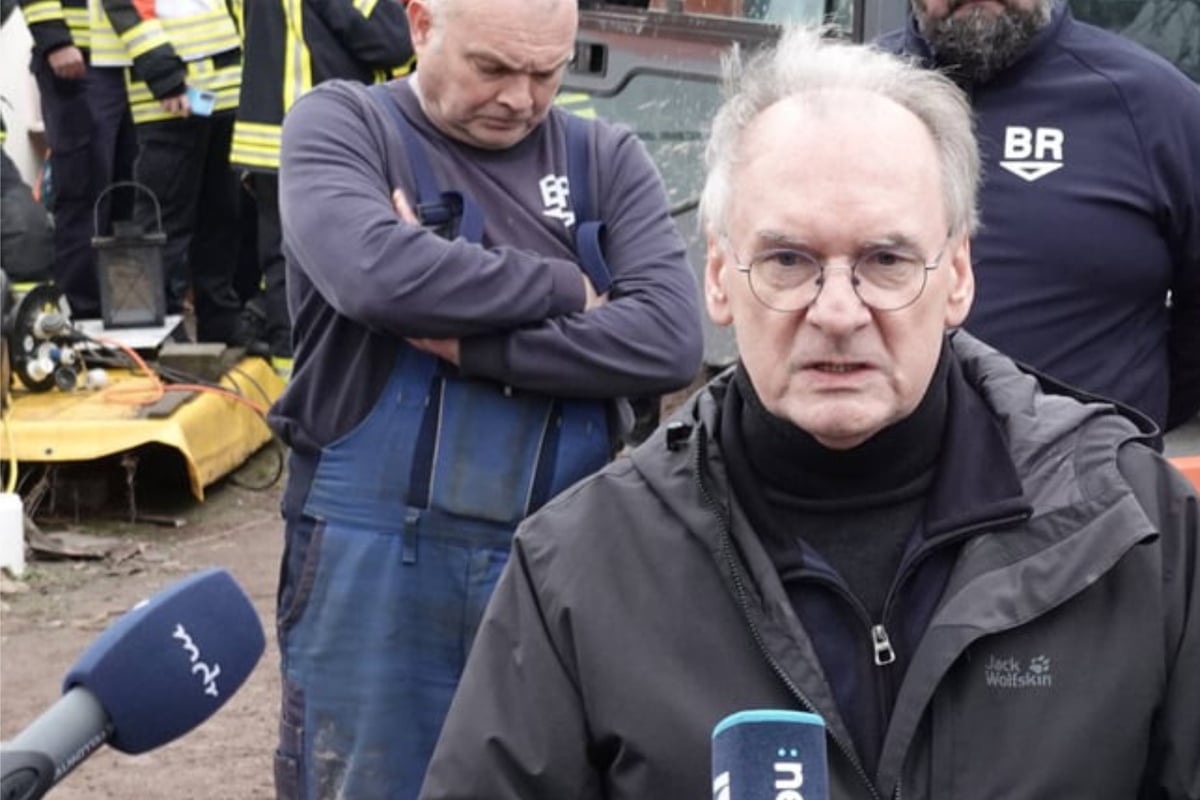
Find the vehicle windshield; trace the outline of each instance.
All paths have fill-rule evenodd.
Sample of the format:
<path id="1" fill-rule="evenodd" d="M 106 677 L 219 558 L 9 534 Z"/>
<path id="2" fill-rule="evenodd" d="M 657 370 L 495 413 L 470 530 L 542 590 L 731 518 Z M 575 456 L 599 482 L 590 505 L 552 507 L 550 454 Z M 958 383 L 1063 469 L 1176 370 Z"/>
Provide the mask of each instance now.
<path id="1" fill-rule="evenodd" d="M 1200 0 L 1071 0 L 1072 12 L 1080 19 L 1122 34 L 1158 53 L 1177 66 L 1194 81 L 1200 83 Z"/>

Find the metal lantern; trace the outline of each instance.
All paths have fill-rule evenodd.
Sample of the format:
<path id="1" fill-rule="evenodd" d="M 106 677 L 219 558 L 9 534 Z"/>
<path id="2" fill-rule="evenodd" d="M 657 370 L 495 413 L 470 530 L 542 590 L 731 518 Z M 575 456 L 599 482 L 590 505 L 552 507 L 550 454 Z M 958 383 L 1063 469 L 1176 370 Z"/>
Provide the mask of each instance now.
<path id="1" fill-rule="evenodd" d="M 105 328 L 162 326 L 165 318 L 166 298 L 162 261 L 162 248 L 167 239 L 162 229 L 161 211 L 157 198 L 145 185 L 132 181 L 122 181 L 111 184 L 99 196 L 94 207 L 94 236 L 91 243 L 96 250 L 102 317 Z M 99 210 L 101 201 L 110 191 L 123 187 L 130 187 L 145 192 L 153 202 L 158 229 L 147 233 L 141 225 L 131 220 L 113 221 L 111 235 L 101 235 L 99 229 Z"/>

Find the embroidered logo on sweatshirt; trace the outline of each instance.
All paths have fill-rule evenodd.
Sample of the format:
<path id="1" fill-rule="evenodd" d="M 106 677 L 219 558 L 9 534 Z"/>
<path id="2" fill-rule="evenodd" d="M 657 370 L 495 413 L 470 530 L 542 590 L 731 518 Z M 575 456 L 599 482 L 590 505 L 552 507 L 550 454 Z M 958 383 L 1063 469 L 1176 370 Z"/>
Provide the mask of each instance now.
<path id="1" fill-rule="evenodd" d="M 1022 126 L 1007 126 L 1005 130 L 1004 147 L 1004 159 L 1000 163 L 1001 167 L 1028 182 L 1033 182 L 1064 167 L 1064 135 L 1062 129 L 1046 127 L 1030 128 Z"/>
<path id="2" fill-rule="evenodd" d="M 1019 659 L 1011 657 L 999 657 L 992 653 L 985 665 L 985 683 L 990 688 L 1013 690 L 1051 688 L 1053 684 L 1053 677 L 1051 669 L 1051 659 L 1045 655 L 1039 655 L 1029 660 L 1025 666 Z"/>
<path id="3" fill-rule="evenodd" d="M 543 215 L 555 219 L 560 219 L 568 229 L 575 224 L 575 215 L 570 206 L 570 194 L 569 181 L 567 177 L 550 174 L 543 177 L 538 183 L 544 208 Z"/>

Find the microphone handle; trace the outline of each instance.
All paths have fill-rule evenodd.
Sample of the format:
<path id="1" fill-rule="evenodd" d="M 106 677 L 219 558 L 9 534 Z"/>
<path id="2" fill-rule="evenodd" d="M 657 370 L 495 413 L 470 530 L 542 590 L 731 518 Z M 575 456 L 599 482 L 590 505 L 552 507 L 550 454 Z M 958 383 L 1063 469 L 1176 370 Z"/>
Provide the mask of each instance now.
<path id="1" fill-rule="evenodd" d="M 75 686 L 70 689 L 48 709 L 0 749 L 3 754 L 13 753 L 15 762 L 17 753 L 34 753 L 44 755 L 54 767 L 50 786 L 58 782 L 80 763 L 106 742 L 113 730 L 107 714 L 94 694 L 83 686 Z M 10 769 L 6 762 L 2 769 L 4 782 L 8 780 Z"/>
<path id="2" fill-rule="evenodd" d="M 55 769 L 50 759 L 44 753 L 28 751 L 14 751 L 5 746 L 0 746 L 0 797 L 4 800 L 37 800 L 45 795 L 54 784 Z"/>

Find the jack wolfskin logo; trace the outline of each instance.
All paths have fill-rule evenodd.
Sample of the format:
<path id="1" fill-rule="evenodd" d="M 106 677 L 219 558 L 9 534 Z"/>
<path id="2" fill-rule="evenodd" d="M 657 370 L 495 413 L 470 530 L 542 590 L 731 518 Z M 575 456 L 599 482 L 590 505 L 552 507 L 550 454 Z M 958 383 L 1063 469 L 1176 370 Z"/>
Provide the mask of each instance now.
<path id="1" fill-rule="evenodd" d="M 1064 163 L 1063 149 L 1064 135 L 1062 129 L 1043 127 L 1032 129 L 1022 126 L 1007 126 L 1005 130 L 1004 159 L 1000 162 L 1000 166 L 1030 183 L 1063 167 Z"/>
<path id="2" fill-rule="evenodd" d="M 1019 660 L 1011 657 L 1005 658 L 990 655 L 984 668 L 986 685 L 991 688 L 1004 689 L 1024 689 L 1051 688 L 1053 684 L 1050 658 L 1045 655 L 1039 655 L 1031 659 L 1024 668 Z"/>
<path id="3" fill-rule="evenodd" d="M 548 217 L 561 220 L 569 229 L 575 222 L 575 216 L 573 211 L 570 207 L 570 194 L 569 181 L 567 177 L 550 174 L 543 177 L 539 182 L 539 187 L 544 208 L 543 214 Z"/>

